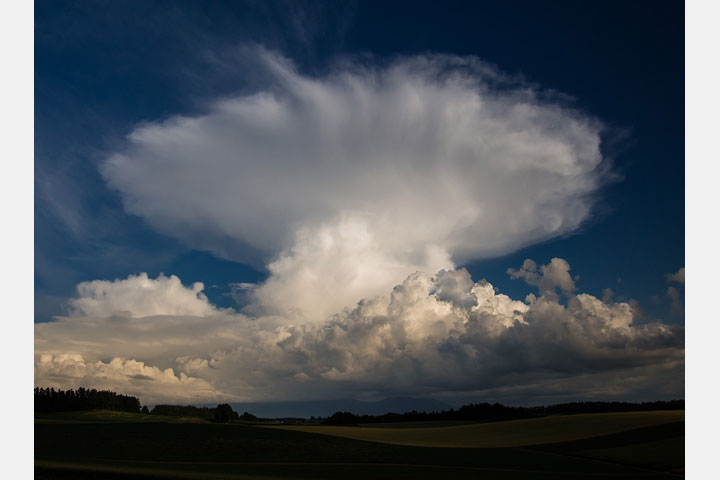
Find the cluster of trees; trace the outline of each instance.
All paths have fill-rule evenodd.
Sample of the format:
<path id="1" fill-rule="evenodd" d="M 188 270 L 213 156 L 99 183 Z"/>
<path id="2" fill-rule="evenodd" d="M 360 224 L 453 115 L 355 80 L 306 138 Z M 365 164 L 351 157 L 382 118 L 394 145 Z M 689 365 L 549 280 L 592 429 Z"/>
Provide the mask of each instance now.
<path id="1" fill-rule="evenodd" d="M 141 413 L 140 402 L 136 397 L 128 396 L 105 390 L 86 389 L 81 387 L 76 390 L 56 390 L 52 388 L 36 388 L 34 390 L 34 408 L 36 412 L 55 412 L 89 410 L 102 409 L 135 413 Z"/>
<path id="2" fill-rule="evenodd" d="M 396 413 L 389 413 L 382 415 L 358 415 L 348 412 L 337 412 L 321 423 L 328 425 L 345 425 L 367 423 L 404 422 L 436 420 L 450 420 L 479 421 L 486 422 L 519 419 L 533 418 L 550 415 L 565 414 L 598 413 L 634 411 L 671 410 L 681 410 L 685 408 L 684 400 L 671 400 L 639 403 L 623 402 L 576 402 L 534 407 L 517 407 L 507 406 L 497 403 L 482 403 L 465 405 L 456 410 L 452 409 L 439 412 L 421 412 L 413 411 L 400 414 Z"/>
<path id="3" fill-rule="evenodd" d="M 617 412 L 644 411 L 675 410 L 685 410 L 685 400 L 671 400 L 667 401 L 639 402 L 637 403 L 629 402 L 575 402 L 537 407 L 530 407 L 529 409 L 534 411 L 541 415 L 560 414 L 602 413 Z"/>
<path id="4" fill-rule="evenodd" d="M 169 405 L 156 405 L 149 413 L 153 415 L 157 415 L 181 417 L 198 417 L 212 422 L 221 423 L 229 422 L 234 420 L 257 421 L 257 417 L 247 412 L 245 412 L 241 415 L 234 411 L 229 404 L 219 404 L 216 408 L 189 406 Z"/>
<path id="5" fill-rule="evenodd" d="M 223 423 L 235 420 L 258 421 L 257 417 L 247 412 L 240 415 L 228 404 L 221 404 L 214 408 L 204 407 L 169 405 L 157 405 L 150 411 L 146 405 L 141 408 L 140 401 L 136 397 L 119 394 L 114 391 L 89 389 L 81 387 L 76 390 L 56 390 L 52 388 L 43 388 L 35 387 L 34 392 L 34 401 L 35 411 L 45 413 L 71 411 L 96 410 L 100 409 L 127 412 L 182 417 L 199 417 L 212 422 Z"/>
<path id="6" fill-rule="evenodd" d="M 170 405 L 160 404 L 162 405 L 156 405 L 149 413 L 152 415 L 171 416 L 178 417 L 199 417 L 208 420 L 212 420 L 214 417 L 214 409 L 204 407 Z"/>
<path id="7" fill-rule="evenodd" d="M 513 407 L 500 404 L 481 403 L 464 405 L 457 410 L 453 409 L 439 412 L 425 412 L 387 413 L 383 415 L 357 415 L 350 412 L 337 412 L 325 419 L 311 417 L 311 422 L 332 425 L 346 425 L 350 424 L 442 420 L 482 421 L 486 422 L 540 417 L 545 415 L 665 410 L 682 410 L 686 407 L 684 400 L 673 400 L 636 403 L 626 402 L 576 402 L 534 407 Z M 58 412 L 102 409 L 126 412 L 179 417 L 198 417 L 212 422 L 223 423 L 239 420 L 248 421 L 258 421 L 257 417 L 247 412 L 239 416 L 228 403 L 220 404 L 214 408 L 205 407 L 170 405 L 156 405 L 150 412 L 146 406 L 140 408 L 140 402 L 136 397 L 119 394 L 111 391 L 80 388 L 76 390 L 56 390 L 52 388 L 41 388 L 35 387 L 34 392 L 35 412 Z M 285 419 L 293 421 L 283 423 L 296 423 L 299 419 Z"/>

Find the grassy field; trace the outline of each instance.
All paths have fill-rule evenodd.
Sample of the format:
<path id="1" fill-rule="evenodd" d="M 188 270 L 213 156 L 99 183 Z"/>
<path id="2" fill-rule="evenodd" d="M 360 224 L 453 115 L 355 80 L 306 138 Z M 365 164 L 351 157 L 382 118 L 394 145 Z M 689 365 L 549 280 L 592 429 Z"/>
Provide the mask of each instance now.
<path id="1" fill-rule="evenodd" d="M 179 417 L 170 417 L 154 415 L 139 414 L 107 410 L 94 410 L 92 411 L 64 412 L 50 413 L 45 414 L 41 413 L 35 413 L 35 423 L 173 423 L 187 421 L 195 423 L 201 422 L 208 423 L 203 420 L 198 418 L 186 419 Z"/>
<path id="2" fill-rule="evenodd" d="M 684 411 L 658 411 L 656 412 L 632 412 L 574 415 L 552 416 L 533 419 L 427 428 L 395 428 L 361 427 L 323 426 L 274 426 L 266 428 L 274 428 L 323 434 L 368 441 L 405 445 L 432 447 L 491 448 L 514 447 L 563 442 L 601 436 L 660 424 L 684 421 Z"/>
<path id="3" fill-rule="evenodd" d="M 251 478 L 272 479 L 324 478 L 425 479 L 469 478 L 502 479 L 602 479 L 667 478 L 667 470 L 683 467 L 683 412 L 668 416 L 629 415 L 623 422 L 616 421 L 614 429 L 631 427 L 623 431 L 576 440 L 557 442 L 558 438 L 576 438 L 574 431 L 596 423 L 580 416 L 569 416 L 546 431 L 548 442 L 529 447 L 477 448 L 408 446 L 347 438 L 324 433 L 335 427 L 318 427 L 310 432 L 287 427 L 277 428 L 236 424 L 192 423 L 160 420 L 146 415 L 119 414 L 107 412 L 85 412 L 72 414 L 45 415 L 37 419 L 35 426 L 35 455 L 36 479 L 119 479 L 124 478 L 247 479 Z M 391 433 L 438 431 L 460 427 L 410 428 L 392 428 L 387 424 L 385 428 L 353 427 L 357 430 L 385 430 Z M 517 432 L 518 422 L 490 424 L 496 428 L 504 424 L 508 432 Z M 563 430 L 571 431 L 570 436 L 557 434 Z M 466 437 L 469 430 L 461 428 L 459 432 Z M 466 425 L 476 427 L 488 424 Z"/>

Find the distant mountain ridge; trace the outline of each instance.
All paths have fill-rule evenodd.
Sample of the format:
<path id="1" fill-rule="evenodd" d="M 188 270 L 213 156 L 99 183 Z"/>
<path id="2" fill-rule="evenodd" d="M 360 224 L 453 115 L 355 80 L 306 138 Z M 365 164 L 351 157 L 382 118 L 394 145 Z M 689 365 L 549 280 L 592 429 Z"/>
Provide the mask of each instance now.
<path id="1" fill-rule="evenodd" d="M 267 418 L 275 418 L 296 417 L 300 418 L 321 417 L 328 417 L 338 411 L 349 412 L 358 415 L 381 415 L 389 412 L 400 413 L 414 411 L 423 412 L 443 411 L 456 407 L 440 401 L 428 398 L 394 397 L 376 401 L 364 401 L 353 399 L 325 400 L 315 401 L 274 402 L 229 403 L 233 409 L 240 413 L 247 411 L 258 417 Z"/>

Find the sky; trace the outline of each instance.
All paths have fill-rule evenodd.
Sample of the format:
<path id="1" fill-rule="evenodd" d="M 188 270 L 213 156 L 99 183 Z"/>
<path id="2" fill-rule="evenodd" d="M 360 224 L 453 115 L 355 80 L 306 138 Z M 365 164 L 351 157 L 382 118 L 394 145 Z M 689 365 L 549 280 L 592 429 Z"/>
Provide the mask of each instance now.
<path id="1" fill-rule="evenodd" d="M 588 399 L 652 400 L 684 397 L 685 139 L 684 102 L 684 14 L 681 2 L 445 2 L 288 2 L 35 2 L 35 384 L 41 386 L 113 388 L 151 403 L 243 402 L 423 396 L 455 403 L 482 401 L 531 404 Z"/>

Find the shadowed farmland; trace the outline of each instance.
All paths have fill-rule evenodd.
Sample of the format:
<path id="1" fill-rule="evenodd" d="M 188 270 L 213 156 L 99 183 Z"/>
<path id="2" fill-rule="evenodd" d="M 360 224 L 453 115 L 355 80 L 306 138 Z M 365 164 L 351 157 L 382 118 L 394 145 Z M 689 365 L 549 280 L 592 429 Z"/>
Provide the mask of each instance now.
<path id="1" fill-rule="evenodd" d="M 503 447 L 514 447 L 563 442 L 607 435 L 654 425 L 684 421 L 684 410 L 671 411 L 610 413 L 575 415 L 552 416 L 533 419 L 429 428 L 390 428 L 323 426 L 297 426 L 269 427 L 330 435 L 369 441 L 415 446 L 436 447 L 494 448 Z"/>
<path id="2" fill-rule="evenodd" d="M 551 435 L 545 444 L 518 448 L 440 448 L 399 445 L 346 438 L 320 433 L 331 427 L 315 427 L 314 433 L 294 430 L 289 427 L 275 428 L 237 424 L 188 423 L 180 421 L 142 421 L 143 415 L 122 414 L 123 422 L 114 414 L 108 414 L 105 422 L 102 413 L 85 412 L 77 415 L 45 415 L 35 424 L 35 448 L 36 478 L 96 478 L 103 479 L 126 478 L 349 478 L 423 478 L 556 479 L 587 478 L 607 479 L 634 478 L 667 478 L 666 470 L 682 466 L 682 421 L 664 421 L 612 434 L 559 443 Z M 344 427 L 359 430 L 384 430 L 392 433 L 434 431 L 459 427 L 366 429 L 361 427 Z M 659 446 L 652 462 L 632 461 L 634 451 L 650 453 Z M 584 428 L 570 421 L 557 424 L 558 431 Z M 465 435 L 482 425 L 468 425 L 460 431 Z M 491 425 L 498 429 L 504 424 L 514 431 L 513 422 L 499 422 Z"/>

